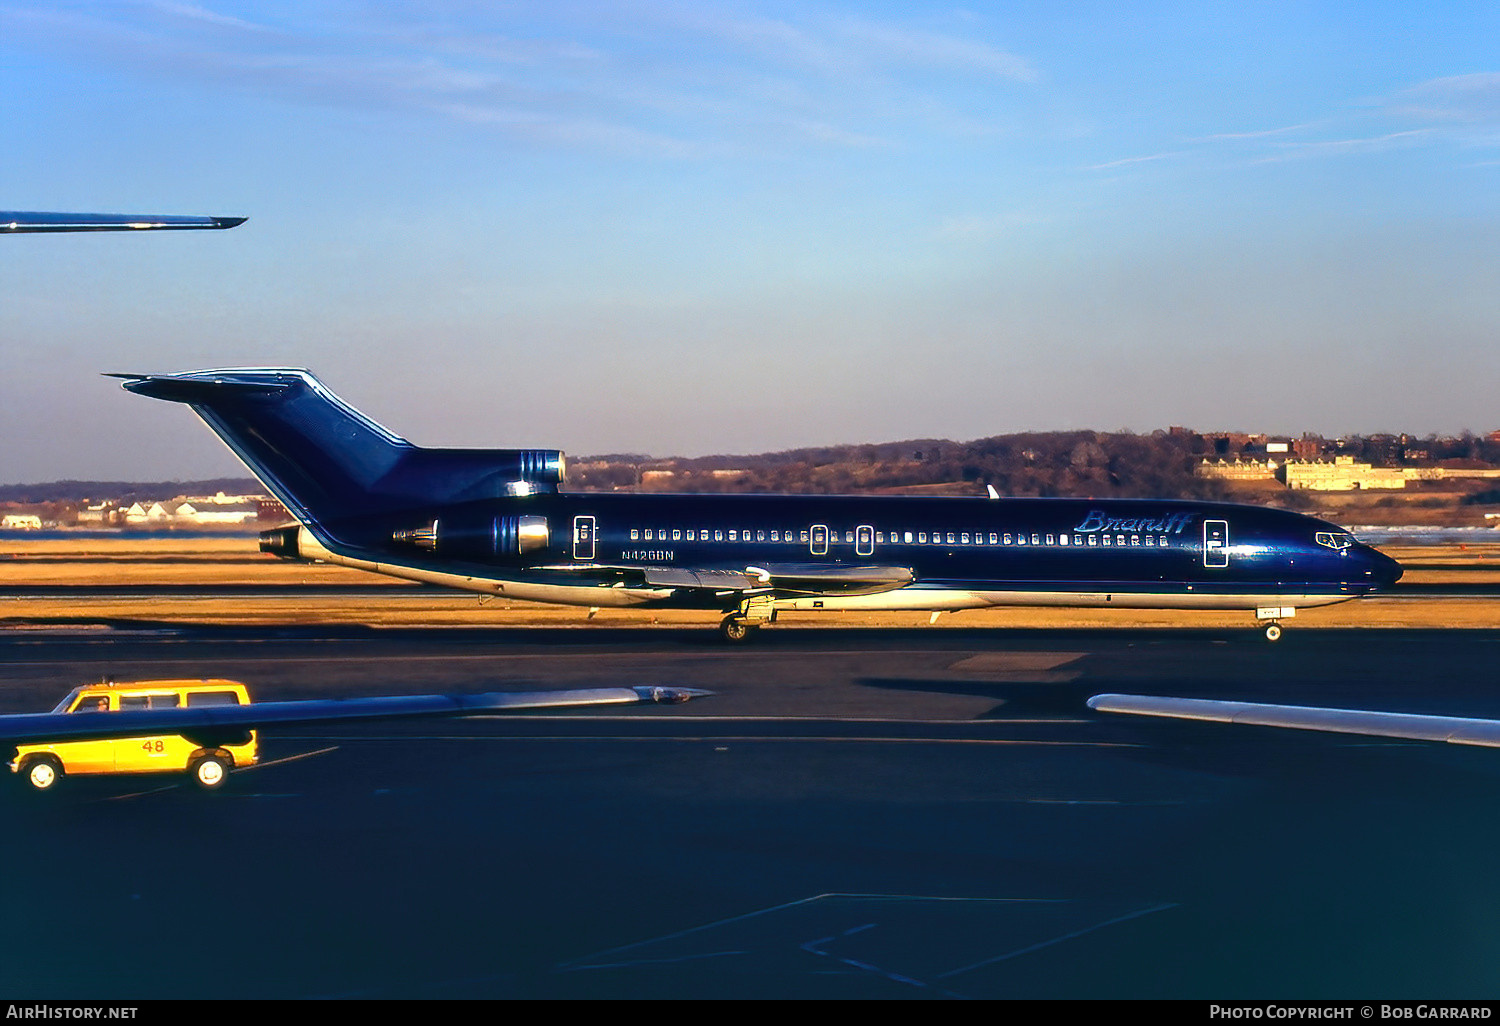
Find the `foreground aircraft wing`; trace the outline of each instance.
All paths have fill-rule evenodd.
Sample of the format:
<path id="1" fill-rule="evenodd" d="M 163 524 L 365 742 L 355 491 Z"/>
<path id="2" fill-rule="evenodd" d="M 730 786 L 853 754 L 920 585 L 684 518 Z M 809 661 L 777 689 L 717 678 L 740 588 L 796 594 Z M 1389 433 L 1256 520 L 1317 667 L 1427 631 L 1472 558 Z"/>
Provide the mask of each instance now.
<path id="1" fill-rule="evenodd" d="M 0 715 L 0 741 L 14 745 L 179 734 L 194 739 L 241 735 L 248 730 L 277 726 L 303 726 L 334 722 L 424 717 L 456 717 L 499 714 L 538 709 L 651 702 L 674 703 L 710 694 L 698 689 L 652 686 L 638 686 L 464 695 L 429 695 L 254 703 L 243 705 L 137 711 L 55 713 Z"/>
<path id="2" fill-rule="evenodd" d="M 1119 694 L 1101 694 L 1089 698 L 1087 705 L 1097 711 L 1205 721 L 1444 742 L 1500 748 L 1500 720 L 1238 702 Z"/>
<path id="3" fill-rule="evenodd" d="M 55 232 L 214 229 L 234 228 L 248 219 L 243 217 L 164 215 L 137 215 L 0 211 L 0 234 Z"/>

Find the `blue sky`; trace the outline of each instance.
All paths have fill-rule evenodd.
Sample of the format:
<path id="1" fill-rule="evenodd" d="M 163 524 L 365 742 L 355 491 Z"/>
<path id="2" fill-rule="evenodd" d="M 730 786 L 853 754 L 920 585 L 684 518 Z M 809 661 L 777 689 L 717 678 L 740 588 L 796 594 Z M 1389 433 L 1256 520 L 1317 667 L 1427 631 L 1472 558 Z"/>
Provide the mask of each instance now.
<path id="1" fill-rule="evenodd" d="M 274 364 L 306 366 L 367 413 L 418 443 L 693 454 L 932 436 L 970 438 L 1017 430 L 1192 427 L 1280 432 L 1489 431 L 1500 419 L 1500 8 L 1457 4 L 1092 4 L 668 3 L 0 2 L 0 209 L 249 214 L 247 225 L 225 233 L 21 236 L 0 243 L 0 482 L 235 474 L 239 466 L 185 410 L 127 395 L 98 373 Z"/>

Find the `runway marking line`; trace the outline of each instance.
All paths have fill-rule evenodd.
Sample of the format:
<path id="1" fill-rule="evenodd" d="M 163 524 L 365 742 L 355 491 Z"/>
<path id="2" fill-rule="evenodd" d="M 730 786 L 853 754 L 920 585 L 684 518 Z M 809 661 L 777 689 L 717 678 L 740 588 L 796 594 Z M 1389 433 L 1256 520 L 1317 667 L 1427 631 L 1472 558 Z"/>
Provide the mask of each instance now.
<path id="1" fill-rule="evenodd" d="M 824 893 L 692 927 L 612 948 L 555 966 L 557 972 L 612 970 L 692 961 L 710 957 L 754 955 L 753 951 L 729 950 L 670 958 L 619 958 L 623 954 L 649 946 L 665 943 L 831 899 L 919 903 L 979 903 L 1021 905 L 1065 905 L 1073 903 L 1071 899 L 945 897 L 912 895 Z M 871 963 L 832 954 L 819 947 L 876 928 L 879 923 L 867 922 L 839 932 L 796 944 L 805 952 L 838 961 L 862 972 L 875 974 L 895 982 L 930 990 L 952 997 L 962 996 L 916 978 L 884 969 Z M 1122 915 L 1040 943 L 940 974 L 934 979 L 942 979 L 1057 944 L 1102 928 L 1175 906 L 1164 904 Z"/>
<path id="2" fill-rule="evenodd" d="M 1027 954 L 1073 939 L 1080 937 L 1101 929 L 1175 907 L 1177 903 L 1163 903 L 1119 916 L 1031 945 L 940 974 L 936 978 L 943 979 Z"/>

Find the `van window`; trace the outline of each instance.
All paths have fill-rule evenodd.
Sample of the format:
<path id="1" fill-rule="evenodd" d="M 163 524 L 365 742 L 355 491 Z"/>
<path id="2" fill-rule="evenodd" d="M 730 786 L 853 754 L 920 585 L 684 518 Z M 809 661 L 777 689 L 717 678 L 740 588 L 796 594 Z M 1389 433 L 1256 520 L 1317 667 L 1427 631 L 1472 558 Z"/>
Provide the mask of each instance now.
<path id="1" fill-rule="evenodd" d="M 120 695 L 119 700 L 121 711 L 138 711 L 143 710 L 177 708 L 180 704 L 179 697 L 176 693 L 169 694 L 141 695 Z"/>
<path id="2" fill-rule="evenodd" d="M 238 696 L 233 691 L 208 691 L 204 692 L 188 692 L 187 697 L 187 707 L 205 707 L 235 705 L 239 704 Z"/>

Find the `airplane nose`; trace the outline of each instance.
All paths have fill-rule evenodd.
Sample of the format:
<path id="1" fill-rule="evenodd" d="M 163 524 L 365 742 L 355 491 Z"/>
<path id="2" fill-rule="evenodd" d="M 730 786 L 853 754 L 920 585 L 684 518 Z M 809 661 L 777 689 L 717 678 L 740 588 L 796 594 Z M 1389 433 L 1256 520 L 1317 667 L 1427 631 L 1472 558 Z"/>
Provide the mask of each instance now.
<path id="1" fill-rule="evenodd" d="M 1382 589 L 1392 587 L 1403 575 L 1403 569 L 1400 563 L 1394 559 L 1371 547 L 1366 554 L 1369 564 L 1371 578 L 1377 587 Z"/>

